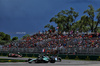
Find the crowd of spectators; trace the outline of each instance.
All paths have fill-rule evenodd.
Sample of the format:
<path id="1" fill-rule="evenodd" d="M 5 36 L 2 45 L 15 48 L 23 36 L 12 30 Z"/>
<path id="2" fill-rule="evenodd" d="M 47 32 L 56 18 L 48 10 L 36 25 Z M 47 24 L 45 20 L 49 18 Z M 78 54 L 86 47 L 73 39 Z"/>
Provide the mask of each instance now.
<path id="1" fill-rule="evenodd" d="M 100 34 L 98 33 L 88 33 L 90 34 L 86 33 L 80 33 L 78 32 L 74 33 L 70 32 L 72 33 L 68 32 L 70 33 L 62 32 L 64 33 L 53 32 L 49 31 L 51 32 L 44 31 L 46 32 L 40 32 L 33 35 L 29 37 L 25 38 L 21 39 L 23 40 L 14 41 L 12 42 L 8 45 L 3 46 L 3 48 L 44 48 L 50 50 L 59 50 L 64 49 L 64 51 L 68 51 L 65 49 L 70 48 L 100 48 Z"/>

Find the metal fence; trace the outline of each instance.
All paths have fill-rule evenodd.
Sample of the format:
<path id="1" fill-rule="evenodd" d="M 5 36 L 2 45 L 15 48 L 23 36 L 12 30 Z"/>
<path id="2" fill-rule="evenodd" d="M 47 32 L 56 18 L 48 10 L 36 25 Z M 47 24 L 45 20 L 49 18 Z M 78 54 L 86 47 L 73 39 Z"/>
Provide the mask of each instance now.
<path id="1" fill-rule="evenodd" d="M 56 50 L 57 52 L 57 54 L 69 54 L 74 55 L 72 54 L 84 55 L 88 55 L 86 54 L 91 55 L 100 55 L 100 48 L 59 48 Z M 0 52 L 3 53 L 9 53 L 7 52 L 14 53 L 18 53 L 16 52 L 25 53 L 42 53 L 43 48 L 0 48 Z M 47 49 L 49 48 L 45 48 L 45 54 L 49 49 L 50 51 L 50 52 L 54 53 L 56 51 L 54 50 L 52 49 L 54 48 Z"/>

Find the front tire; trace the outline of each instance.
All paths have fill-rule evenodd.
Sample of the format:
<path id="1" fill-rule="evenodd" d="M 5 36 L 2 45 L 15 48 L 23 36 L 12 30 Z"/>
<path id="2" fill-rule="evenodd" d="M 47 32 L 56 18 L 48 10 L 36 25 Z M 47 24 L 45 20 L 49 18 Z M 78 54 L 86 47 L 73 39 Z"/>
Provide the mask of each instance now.
<path id="1" fill-rule="evenodd" d="M 59 58 L 60 63 L 61 62 L 61 58 Z"/>

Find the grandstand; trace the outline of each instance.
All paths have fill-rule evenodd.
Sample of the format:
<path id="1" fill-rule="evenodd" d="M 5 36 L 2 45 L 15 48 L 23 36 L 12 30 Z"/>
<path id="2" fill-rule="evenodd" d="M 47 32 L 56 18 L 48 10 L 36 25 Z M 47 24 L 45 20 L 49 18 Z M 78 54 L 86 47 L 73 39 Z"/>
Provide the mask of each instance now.
<path id="1" fill-rule="evenodd" d="M 1 49 L 0 47 L 0 52 L 14 52 L 18 53 L 17 52 L 23 53 L 27 52 L 25 53 L 39 53 L 54 54 L 67 54 L 74 55 L 79 54 L 77 55 L 81 54 L 84 55 L 82 54 L 88 55 L 86 54 L 96 55 L 94 54 L 100 55 L 100 34 L 98 33 L 78 33 L 80 32 L 73 33 L 67 32 L 66 34 L 66 32 L 58 34 L 60 33 L 56 32 L 48 32 L 40 33 L 41 32 L 34 34 L 29 37 L 25 38 L 21 39 L 23 40 L 12 41 L 9 45 L 4 45 Z M 42 50 L 45 49 L 45 50 L 43 53 Z"/>

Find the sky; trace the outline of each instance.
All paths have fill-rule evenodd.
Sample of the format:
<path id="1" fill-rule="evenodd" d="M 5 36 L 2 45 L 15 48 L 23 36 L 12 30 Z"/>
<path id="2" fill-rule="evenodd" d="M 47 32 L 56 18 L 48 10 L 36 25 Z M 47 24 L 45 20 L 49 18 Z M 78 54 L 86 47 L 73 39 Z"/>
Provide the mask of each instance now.
<path id="1" fill-rule="evenodd" d="M 50 24 L 56 26 L 56 24 L 52 22 L 52 23 L 49 22 L 51 18 L 55 16 L 56 14 L 62 10 L 66 10 L 68 9 L 69 11 L 70 7 L 73 7 L 77 13 L 78 12 L 79 12 L 79 16 L 78 16 L 77 20 L 79 20 L 81 16 L 86 15 L 82 13 L 85 11 L 83 10 L 89 9 L 88 5 L 92 5 L 93 6 L 95 10 L 99 8 L 100 8 L 100 0 L 0 0 L 0 32 L 3 32 L 10 35 L 11 37 L 11 38 L 15 36 L 19 37 L 20 38 L 26 34 L 30 34 L 31 35 L 40 31 L 45 30 L 47 30 L 44 27 L 45 25 Z"/>

